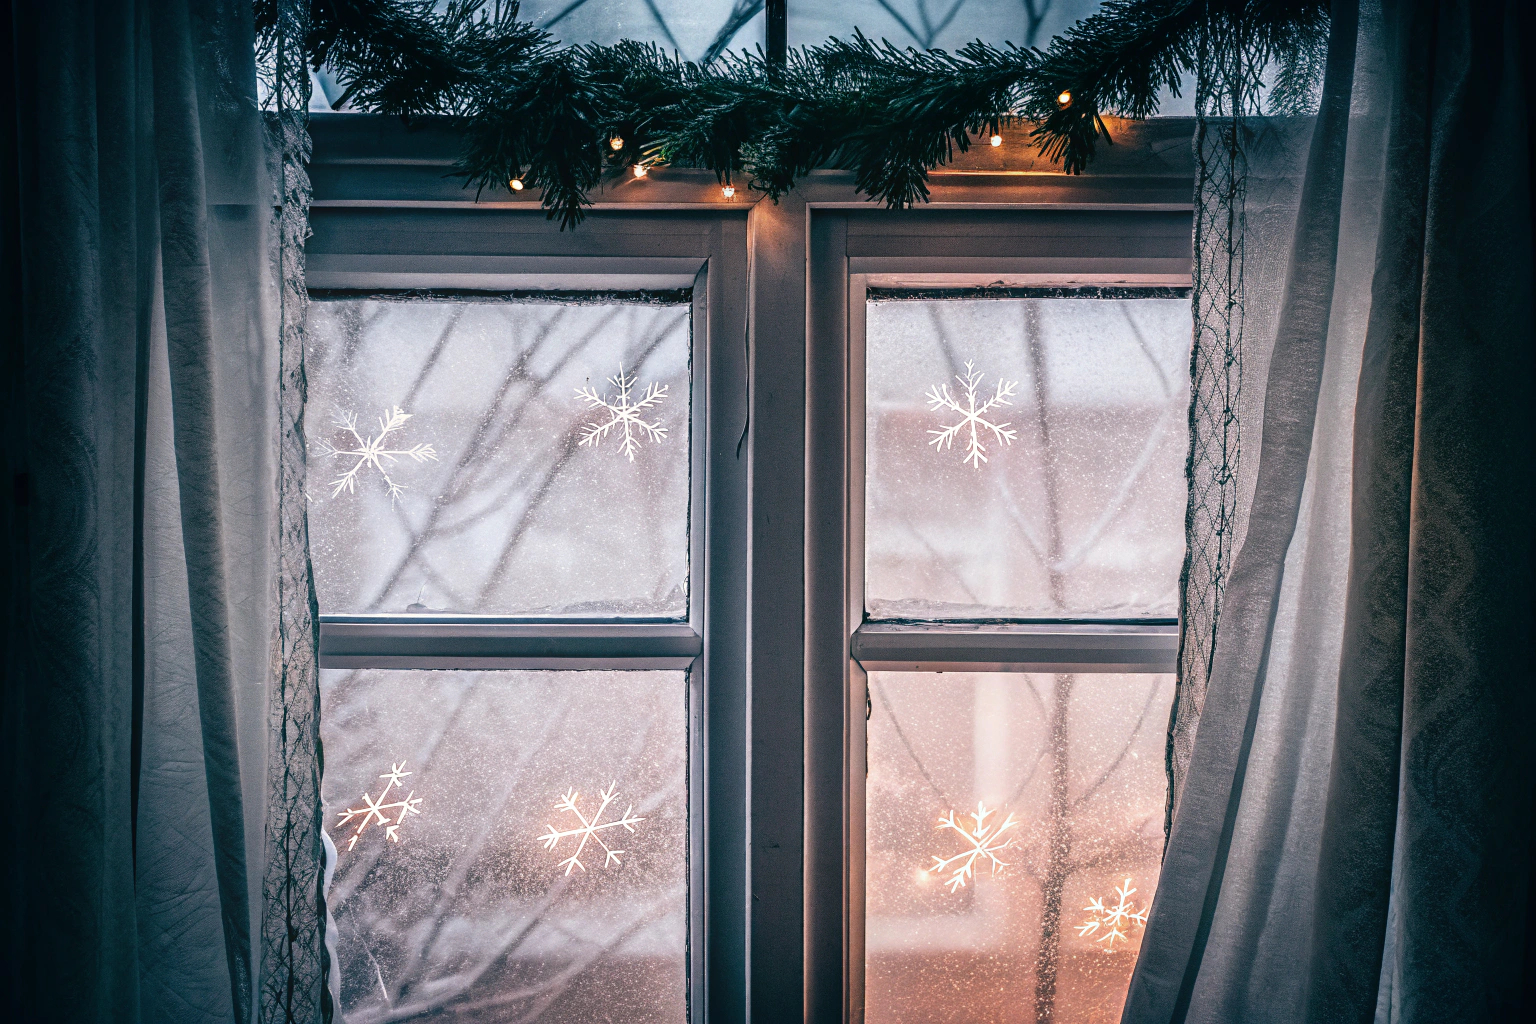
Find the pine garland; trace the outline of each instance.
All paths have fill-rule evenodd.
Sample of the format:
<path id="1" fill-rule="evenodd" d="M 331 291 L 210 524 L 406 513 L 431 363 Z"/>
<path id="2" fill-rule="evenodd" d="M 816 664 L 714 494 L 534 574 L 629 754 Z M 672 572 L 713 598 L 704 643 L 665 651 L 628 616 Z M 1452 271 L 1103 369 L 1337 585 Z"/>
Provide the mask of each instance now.
<path id="1" fill-rule="evenodd" d="M 548 34 L 519 19 L 516 0 L 454 0 L 441 12 L 431 0 L 312 0 L 308 51 L 313 67 L 327 66 L 348 85 L 341 101 L 356 108 L 399 115 L 449 115 L 462 119 L 467 143 L 458 170 L 478 190 L 516 179 L 542 191 L 542 205 L 564 227 L 577 225 L 605 176 L 621 174 L 636 163 L 708 168 L 723 185 L 740 181 L 776 200 L 815 167 L 852 169 L 858 191 L 897 209 L 928 200 L 928 172 L 967 150 L 973 135 L 998 133 L 1006 125 L 1030 123 L 1032 139 L 1047 158 L 1078 174 L 1093 160 L 1099 141 L 1111 142 L 1102 113 L 1141 119 L 1157 111 L 1160 89 L 1177 94 L 1184 75 L 1197 73 L 1198 40 L 1239 25 L 1252 78 L 1274 68 L 1270 105 L 1286 113 L 1307 107 L 1320 82 L 1328 19 L 1325 0 L 1110 0 L 1042 50 L 972 42 L 955 52 L 921 51 L 855 37 L 791 50 L 782 64 L 758 53 L 728 53 L 705 65 L 684 61 L 647 43 L 559 47 Z M 271 37 L 278 0 L 255 0 L 256 24 L 264 39 Z"/>

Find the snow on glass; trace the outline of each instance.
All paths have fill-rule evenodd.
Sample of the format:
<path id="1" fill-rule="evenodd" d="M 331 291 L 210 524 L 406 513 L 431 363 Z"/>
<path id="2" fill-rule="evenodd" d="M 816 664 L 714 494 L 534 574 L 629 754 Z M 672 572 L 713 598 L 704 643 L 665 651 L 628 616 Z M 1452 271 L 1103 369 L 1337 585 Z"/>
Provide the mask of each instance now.
<path id="1" fill-rule="evenodd" d="M 326 899 L 335 923 L 335 973 L 340 987 L 339 1018 L 351 1024 L 410 1021 L 491 1024 L 508 1021 L 572 1024 L 609 1020 L 635 1024 L 685 1024 L 689 855 L 687 674 L 678 672 L 322 670 L 321 736 L 325 748 L 324 818 L 339 848 L 357 819 L 337 828 L 344 809 L 361 807 L 356 792 L 378 793 L 378 768 L 409 751 L 409 764 L 397 764 L 404 785 L 428 797 L 424 813 L 400 828 L 400 843 L 369 841 L 381 830 L 376 819 L 353 851 L 340 854 Z M 618 779 L 598 792 L 571 792 L 571 781 Z M 407 792 L 386 780 L 385 804 Z M 553 854 L 536 837 L 560 832 Z"/>
<path id="2" fill-rule="evenodd" d="M 386 802 L 392 787 L 398 786 L 404 789 L 403 777 L 413 774 L 404 770 L 405 761 L 392 763 L 390 772 L 379 776 L 387 782 L 377 800 L 365 792 L 362 798 L 364 804 L 363 808 L 349 808 L 340 814 L 338 825 L 345 826 L 355 818 L 362 816 L 348 840 L 346 850 L 350 851 L 355 848 L 359 840 L 369 825 L 374 822 L 385 826 L 385 833 L 388 841 L 399 842 L 398 830 L 409 815 L 419 815 L 422 798 L 415 797 L 413 790 L 393 802 Z"/>
<path id="3" fill-rule="evenodd" d="M 1116 903 L 1110 906 L 1107 898 L 1094 897 L 1084 909 L 1090 915 L 1078 928 L 1079 936 L 1091 936 L 1106 944 L 1105 948 L 1112 950 L 1116 940 L 1130 942 L 1127 930 L 1133 926 L 1138 929 L 1144 928 L 1147 919 L 1145 910 L 1137 908 L 1129 899 L 1137 892 L 1127 877 L 1124 882 L 1116 886 Z"/>
<path id="4" fill-rule="evenodd" d="M 621 865 L 621 855 L 627 851 L 611 847 L 600 833 L 621 826 L 631 833 L 636 832 L 635 825 L 646 819 L 633 815 L 632 803 L 617 819 L 602 822 L 603 815 L 615 797 L 617 786 L 615 781 L 608 789 L 599 792 L 600 805 L 589 821 L 580 809 L 580 795 L 572 788 L 555 805 L 556 811 L 570 813 L 580 822 L 580 827 L 564 829 L 546 825 L 547 832 L 537 838 L 547 850 L 554 850 L 564 838 L 577 838 L 574 852 L 559 864 L 567 876 L 576 868 L 587 871 L 580 858 L 589 840 L 601 847 L 605 855 L 604 867 Z"/>
<path id="5" fill-rule="evenodd" d="M 951 873 L 946 885 L 952 893 L 965 886 L 968 879 L 974 877 L 976 860 L 983 858 L 989 862 L 993 876 L 1008 866 L 997 854 L 1011 846 L 1012 840 L 1002 841 L 1003 834 L 1019 825 L 1010 814 L 1000 822 L 995 821 L 990 825 L 986 824 L 987 819 L 996 814 L 996 810 L 988 810 L 984 803 L 978 803 L 976 812 L 967 815 L 973 822 L 968 828 L 957 820 L 952 809 L 939 819 L 937 828 L 950 830 L 962 836 L 966 848 L 959 854 L 946 858 L 935 855 L 929 873 L 938 874 Z"/>
<path id="6" fill-rule="evenodd" d="M 1117 1021 L 1140 946 L 1141 928 L 1159 870 L 1167 789 L 1163 732 L 1174 690 L 1172 677 L 1155 675 L 871 672 L 868 677 L 870 704 L 865 812 L 865 1019 L 868 1024 L 934 1024 L 991 1019 L 995 1007 L 1011 1007 L 1007 1019 L 1110 1024 Z"/>
<path id="7" fill-rule="evenodd" d="M 974 369 L 974 362 L 966 361 L 964 374 L 955 376 L 964 399 L 964 404 L 951 395 L 947 384 L 935 385 L 928 392 L 927 401 L 934 412 L 952 412 L 960 416 L 959 422 L 929 432 L 932 437 L 931 443 L 940 452 L 952 446 L 956 437 L 964 433 L 967 439 L 963 462 L 972 463 L 978 471 L 987 460 L 982 436 L 989 430 L 996 441 L 1007 446 L 1018 436 L 1008 422 L 996 423 L 985 418 L 993 409 L 1008 406 L 1017 386 L 1017 381 L 998 381 L 993 395 L 977 405 L 978 387 L 983 375 Z"/>
<path id="8" fill-rule="evenodd" d="M 305 428 L 312 440 L 310 523 L 317 592 L 322 613 L 421 613 L 683 618 L 688 609 L 691 305 L 683 293 L 604 295 L 589 302 L 512 296 L 319 294 L 311 307 L 306 364 L 309 386 Z M 380 408 L 386 412 L 370 430 L 353 412 Z M 609 383 L 593 371 L 623 367 Z"/>
<path id="9" fill-rule="evenodd" d="M 1189 300 L 1166 291 L 1080 289 L 1017 298 L 873 297 L 866 307 L 865 412 L 865 608 L 873 620 L 1175 617 L 1182 557 L 1188 418 Z"/>
<path id="10" fill-rule="evenodd" d="M 332 482 L 332 499 L 344 492 L 355 493 L 358 475 L 367 467 L 373 467 L 381 476 L 392 501 L 398 499 L 405 489 L 390 477 L 386 463 L 392 464 L 402 457 L 418 462 L 435 461 L 437 456 L 432 444 L 419 443 L 408 448 L 385 448 L 387 436 L 402 430 L 411 415 L 396 407 L 380 416 L 378 433 L 365 439 L 358 431 L 356 415 L 348 410 L 337 417 L 337 425 L 351 435 L 356 448 L 340 449 L 324 439 L 320 444 L 321 456 L 343 459 L 356 458 L 354 465 Z"/>
<path id="11" fill-rule="evenodd" d="M 667 385 L 654 383 L 648 384 L 639 402 L 631 402 L 630 394 L 637 380 L 634 375 L 626 375 L 621 364 L 617 375 L 607 378 L 617 393 L 613 398 L 604 397 L 591 387 L 583 386 L 577 390 L 577 395 L 593 409 L 601 408 L 609 415 L 606 421 L 594 421 L 588 425 L 579 442 L 581 446 L 596 446 L 616 427 L 622 427 L 622 440 L 617 448 L 632 463 L 640 446 L 639 438 L 644 437 L 653 442 L 660 442 L 665 438 L 667 430 L 659 421 L 647 421 L 640 414 L 660 405 L 666 397 Z"/>

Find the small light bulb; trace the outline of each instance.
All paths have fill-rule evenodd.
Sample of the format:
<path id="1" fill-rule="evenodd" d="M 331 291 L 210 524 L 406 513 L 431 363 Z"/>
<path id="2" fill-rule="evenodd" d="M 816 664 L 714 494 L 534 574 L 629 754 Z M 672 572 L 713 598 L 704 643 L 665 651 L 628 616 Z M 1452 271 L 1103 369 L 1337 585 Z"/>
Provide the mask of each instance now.
<path id="1" fill-rule="evenodd" d="M 611 149 L 617 151 L 622 150 L 624 146 L 624 138 L 616 136 L 609 139 L 609 144 Z"/>
<path id="2" fill-rule="evenodd" d="M 514 191 L 520 191 L 524 189 L 524 182 L 519 178 L 512 178 L 509 183 L 510 188 Z"/>
<path id="3" fill-rule="evenodd" d="M 638 179 L 646 177 L 648 172 L 646 165 L 637 162 L 632 168 L 633 176 Z"/>
<path id="4" fill-rule="evenodd" d="M 728 184 L 723 186 L 721 190 L 724 197 L 728 199 L 733 198 L 736 193 L 735 185 Z"/>
<path id="5" fill-rule="evenodd" d="M 1064 109 L 1068 108 L 1072 102 L 1072 95 L 1070 91 L 1064 90 L 1057 96 L 1057 101 L 1059 108 Z"/>
<path id="6" fill-rule="evenodd" d="M 993 148 L 999 147 L 1003 144 L 1003 140 L 1001 136 L 997 134 L 993 134 L 990 138 L 990 143 Z"/>

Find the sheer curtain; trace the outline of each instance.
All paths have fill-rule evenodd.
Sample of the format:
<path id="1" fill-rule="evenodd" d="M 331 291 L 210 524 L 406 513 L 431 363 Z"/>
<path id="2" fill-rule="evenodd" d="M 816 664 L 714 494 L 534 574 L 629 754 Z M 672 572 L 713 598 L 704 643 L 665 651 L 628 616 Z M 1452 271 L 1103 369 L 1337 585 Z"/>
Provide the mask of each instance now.
<path id="1" fill-rule="evenodd" d="M 293 651 L 274 641 L 277 585 L 307 587 L 307 564 L 292 562 L 293 538 L 278 543 L 279 333 L 274 185 L 256 93 L 250 0 L 63 0 L 46 4 L 13 0 L 4 19 L 3 250 L 8 323 L 5 457 L 15 500 L 5 502 L 9 570 L 3 747 L 10 798 L 5 841 L 3 1003 L 11 1020 L 246 1021 L 257 1017 L 268 805 L 269 695 Z"/>
<path id="2" fill-rule="evenodd" d="M 1244 342 L 1267 367 L 1261 396 L 1245 396 L 1244 446 L 1258 454 L 1244 536 L 1228 581 L 1210 678 L 1142 951 L 1124 1012 L 1124 1021 L 1426 1021 L 1506 1019 L 1530 1008 L 1520 984 L 1529 888 L 1533 767 L 1525 755 L 1531 711 L 1533 401 L 1536 385 L 1531 192 L 1532 10 L 1518 0 L 1408 0 L 1383 4 L 1336 2 L 1327 74 L 1310 144 L 1298 150 L 1299 201 L 1274 333 L 1250 330 Z M 1255 154 L 1283 179 L 1287 148 Z"/>

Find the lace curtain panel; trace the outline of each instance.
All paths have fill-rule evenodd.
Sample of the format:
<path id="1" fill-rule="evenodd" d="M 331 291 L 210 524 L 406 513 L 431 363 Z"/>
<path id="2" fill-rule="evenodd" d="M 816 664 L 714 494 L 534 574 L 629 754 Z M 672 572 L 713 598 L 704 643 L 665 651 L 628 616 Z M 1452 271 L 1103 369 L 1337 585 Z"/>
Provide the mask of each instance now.
<path id="1" fill-rule="evenodd" d="M 1242 284 L 1283 280 L 1282 290 L 1246 291 L 1243 312 L 1237 528 L 1196 729 L 1177 722 L 1172 754 L 1182 782 L 1161 878 L 1124 1014 L 1125 1022 L 1510 1020 L 1522 1011 L 1520 963 L 1530 862 L 1532 770 L 1517 750 L 1531 710 L 1532 538 L 1526 525 L 1532 482 L 1533 323 L 1530 122 L 1532 19 L 1527 4 L 1451 1 L 1336 3 L 1321 109 L 1307 141 L 1281 122 L 1257 125 L 1245 156 L 1281 215 L 1259 224 L 1249 189 Z M 1298 184 L 1295 216 L 1283 216 L 1291 179 Z M 1287 245 L 1273 246 L 1275 226 L 1288 219 Z"/>
<path id="2" fill-rule="evenodd" d="M 318 1020 L 322 1011 L 315 744 L 313 600 L 304 550 L 301 441 L 296 428 L 302 385 L 301 351 L 279 349 L 302 321 L 303 121 L 281 112 L 271 139 L 259 109 L 249 0 L 63 3 L 7 5 L 4 85 L 3 280 L 10 291 L 5 456 L 16 499 L 3 504 L 9 546 L 7 680 L 1 741 L 14 798 L 8 820 L 0 970 L 12 1019 L 66 1021 Z"/>

